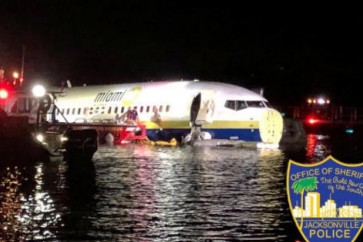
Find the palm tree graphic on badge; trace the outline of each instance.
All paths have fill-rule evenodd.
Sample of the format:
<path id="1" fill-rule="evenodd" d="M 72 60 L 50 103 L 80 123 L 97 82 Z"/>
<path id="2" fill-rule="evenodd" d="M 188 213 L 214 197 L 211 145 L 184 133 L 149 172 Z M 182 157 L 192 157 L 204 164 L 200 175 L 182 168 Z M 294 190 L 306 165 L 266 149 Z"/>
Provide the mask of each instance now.
<path id="1" fill-rule="evenodd" d="M 304 198 L 304 193 L 305 191 L 308 192 L 316 190 L 318 182 L 317 177 L 309 177 L 307 178 L 302 179 L 295 181 L 292 185 L 293 190 L 294 188 L 294 193 L 302 195 L 301 196 L 301 207 L 303 210 L 304 206 L 304 202 L 303 204 Z M 299 226 L 301 230 L 302 228 L 304 216 L 302 212 L 301 220 Z"/>

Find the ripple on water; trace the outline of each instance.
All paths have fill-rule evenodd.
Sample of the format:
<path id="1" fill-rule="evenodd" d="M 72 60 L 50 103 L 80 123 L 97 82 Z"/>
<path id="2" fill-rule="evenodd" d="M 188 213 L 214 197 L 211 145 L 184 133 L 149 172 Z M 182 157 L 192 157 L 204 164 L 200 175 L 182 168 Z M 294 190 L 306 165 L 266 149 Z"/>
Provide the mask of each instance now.
<path id="1" fill-rule="evenodd" d="M 138 145 L 126 146 L 101 146 L 94 156 L 93 163 L 77 161 L 73 165 L 63 161 L 56 161 L 48 163 L 38 163 L 33 166 L 22 166 L 0 167 L 1 182 L 0 187 L 0 238 L 10 241 L 27 240 L 53 240 L 142 241 L 200 241 L 211 239 L 226 241 L 236 240 L 284 241 L 289 237 L 296 238 L 297 231 L 291 219 L 285 193 L 285 179 L 286 159 L 284 153 L 280 151 L 247 149 L 199 147 L 161 147 Z"/>
<path id="2" fill-rule="evenodd" d="M 89 232 L 96 237 L 102 232 L 104 238 L 147 239 L 166 241 L 205 239 L 269 239 L 283 241 L 288 232 L 284 223 L 286 208 L 284 164 L 284 155 L 279 151 L 262 151 L 251 149 L 220 149 L 204 147 L 167 148 L 163 147 L 135 146 L 124 148 L 103 148 L 95 157 L 98 193 L 96 194 L 97 206 L 93 227 L 98 229 Z"/>

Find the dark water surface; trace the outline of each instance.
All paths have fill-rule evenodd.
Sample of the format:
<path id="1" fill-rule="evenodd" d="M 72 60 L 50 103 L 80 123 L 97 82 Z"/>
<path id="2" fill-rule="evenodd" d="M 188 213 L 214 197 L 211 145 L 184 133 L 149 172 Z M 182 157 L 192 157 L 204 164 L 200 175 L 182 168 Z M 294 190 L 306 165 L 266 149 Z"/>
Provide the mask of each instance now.
<path id="1" fill-rule="evenodd" d="M 0 241 L 166 241 L 291 241 L 302 240 L 291 217 L 286 196 L 286 172 L 288 159 L 292 159 L 299 162 L 312 163 L 325 159 L 330 154 L 339 160 L 346 162 L 362 162 L 362 141 L 358 135 L 346 136 L 309 135 L 306 149 L 298 151 L 255 149 L 196 147 L 159 147 L 143 145 L 113 146 L 101 146 L 95 155 L 92 163 L 78 160 L 76 165 L 61 161 L 27 163 L 27 162 L 0 162 Z"/>

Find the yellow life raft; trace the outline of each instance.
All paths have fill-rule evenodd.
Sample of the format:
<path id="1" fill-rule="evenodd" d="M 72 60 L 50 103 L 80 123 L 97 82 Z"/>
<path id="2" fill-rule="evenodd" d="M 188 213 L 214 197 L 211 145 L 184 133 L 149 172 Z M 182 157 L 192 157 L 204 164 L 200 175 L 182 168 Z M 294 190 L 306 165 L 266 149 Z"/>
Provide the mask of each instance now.
<path id="1" fill-rule="evenodd" d="M 169 142 L 167 141 L 151 141 L 151 145 L 167 146 L 176 146 L 178 143 L 176 139 L 174 138 L 172 138 Z"/>

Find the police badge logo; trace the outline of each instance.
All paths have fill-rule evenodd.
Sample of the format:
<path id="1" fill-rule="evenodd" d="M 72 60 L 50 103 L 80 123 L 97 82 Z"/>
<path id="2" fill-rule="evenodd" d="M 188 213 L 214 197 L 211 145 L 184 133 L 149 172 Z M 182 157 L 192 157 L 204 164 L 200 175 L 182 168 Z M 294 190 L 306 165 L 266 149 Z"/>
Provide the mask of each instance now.
<path id="1" fill-rule="evenodd" d="M 315 164 L 301 164 L 290 160 L 288 166 L 286 183 L 289 206 L 295 223 L 303 237 L 307 241 L 356 241 L 363 226 L 363 218 L 362 214 L 363 202 L 363 163 L 357 164 L 347 164 L 339 161 L 330 156 L 324 160 Z"/>

